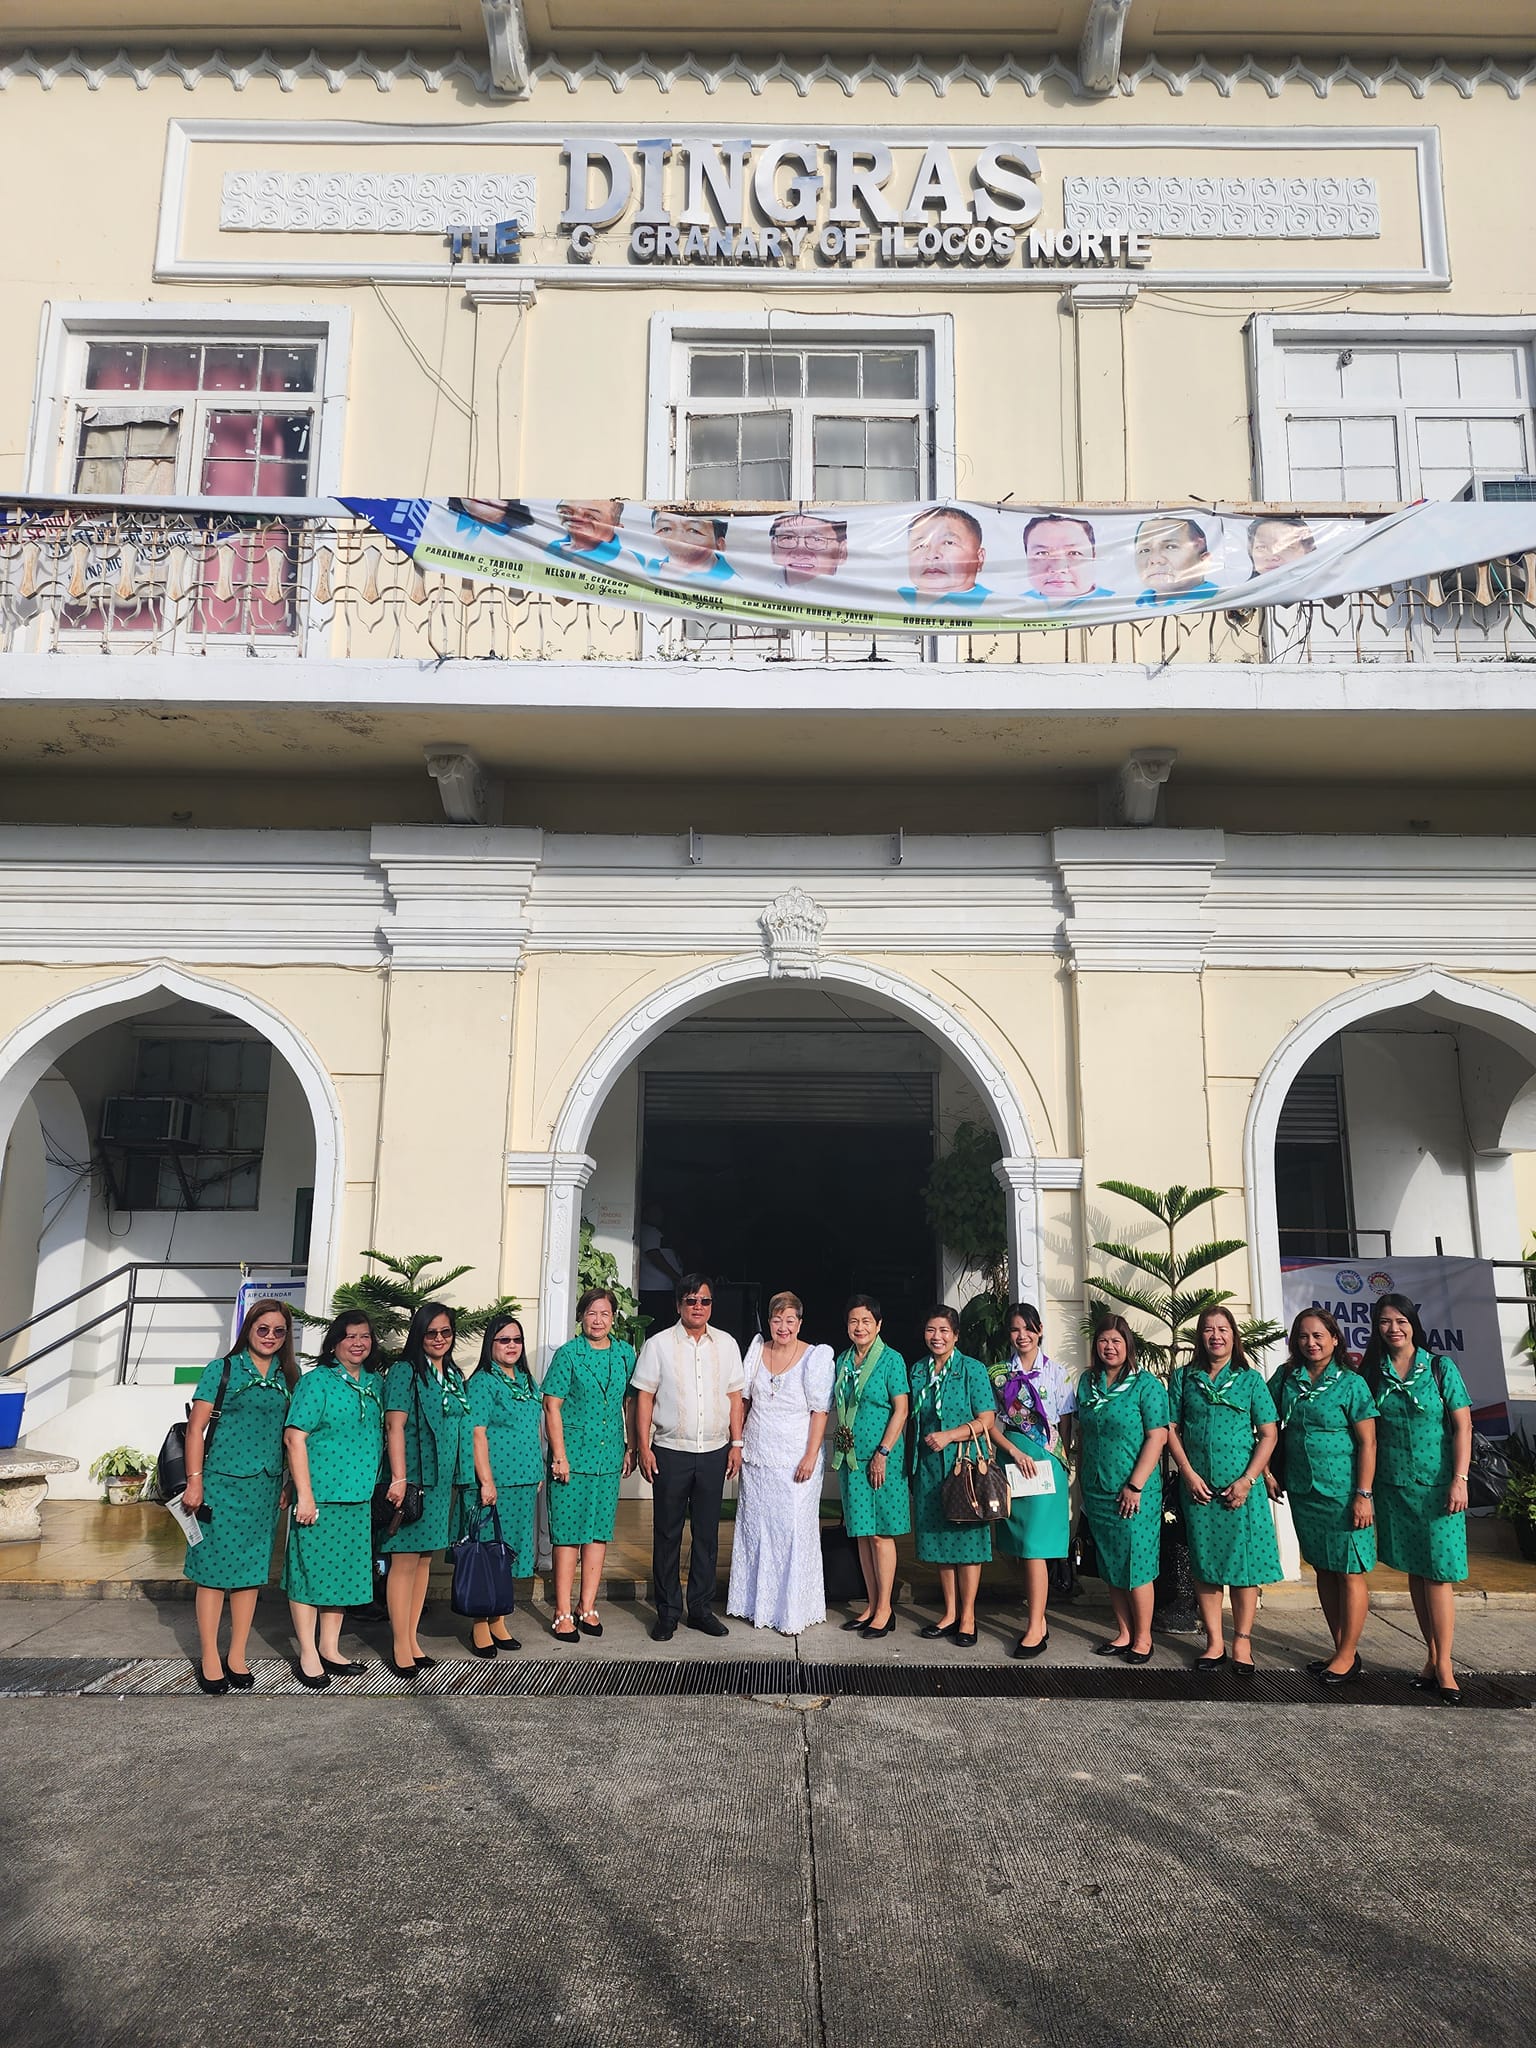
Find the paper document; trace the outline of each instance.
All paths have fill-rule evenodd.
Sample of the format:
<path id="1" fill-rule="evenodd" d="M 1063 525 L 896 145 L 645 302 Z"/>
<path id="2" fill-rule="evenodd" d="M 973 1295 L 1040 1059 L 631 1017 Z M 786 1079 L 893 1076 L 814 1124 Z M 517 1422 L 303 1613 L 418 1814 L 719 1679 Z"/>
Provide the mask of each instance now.
<path id="1" fill-rule="evenodd" d="M 1007 1468 L 1010 1498 L 1020 1498 L 1051 1495 L 1056 1491 L 1056 1463 L 1051 1456 L 1043 1456 L 1034 1461 L 1034 1472 L 1032 1476 L 1027 1475 L 1016 1465 L 1010 1461 Z"/>
<path id="2" fill-rule="evenodd" d="M 194 1513 L 184 1507 L 182 1499 L 179 1495 L 175 1500 L 164 1503 L 169 1513 L 183 1532 L 189 1547 L 194 1547 L 203 1540 L 203 1526 Z"/>

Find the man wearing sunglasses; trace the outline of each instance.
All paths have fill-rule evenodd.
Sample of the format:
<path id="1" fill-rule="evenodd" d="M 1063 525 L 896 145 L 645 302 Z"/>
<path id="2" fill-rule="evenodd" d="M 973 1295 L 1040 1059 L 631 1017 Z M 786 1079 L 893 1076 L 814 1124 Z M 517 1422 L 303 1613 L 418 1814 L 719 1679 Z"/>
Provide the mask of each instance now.
<path id="1" fill-rule="evenodd" d="M 689 1272 L 676 1282 L 677 1324 L 646 1339 L 630 1382 L 636 1401 L 637 1463 L 642 1474 L 653 1486 L 653 1582 L 657 1616 L 651 1639 L 669 1641 L 685 1614 L 679 1566 L 684 1521 L 691 1531 L 686 1626 L 717 1638 L 729 1630 L 714 1613 L 720 1512 L 725 1480 L 739 1475 L 742 1454 L 744 1372 L 739 1348 L 729 1333 L 712 1327 L 713 1285 L 708 1276 Z"/>

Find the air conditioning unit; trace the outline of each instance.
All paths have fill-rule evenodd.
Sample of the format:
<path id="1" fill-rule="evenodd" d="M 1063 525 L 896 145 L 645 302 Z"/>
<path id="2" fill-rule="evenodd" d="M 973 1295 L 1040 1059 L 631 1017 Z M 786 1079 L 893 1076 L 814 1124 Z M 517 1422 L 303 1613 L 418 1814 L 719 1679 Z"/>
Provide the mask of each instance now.
<path id="1" fill-rule="evenodd" d="M 100 1132 L 102 1142 L 129 1149 L 164 1150 L 190 1150 L 196 1148 L 198 1111 L 196 1104 L 188 1099 L 165 1096 L 117 1096 L 104 1100 Z"/>
<path id="2" fill-rule="evenodd" d="M 1512 474 L 1507 476 L 1474 476 L 1458 494 L 1458 500 L 1478 502 L 1536 502 L 1536 475 Z"/>

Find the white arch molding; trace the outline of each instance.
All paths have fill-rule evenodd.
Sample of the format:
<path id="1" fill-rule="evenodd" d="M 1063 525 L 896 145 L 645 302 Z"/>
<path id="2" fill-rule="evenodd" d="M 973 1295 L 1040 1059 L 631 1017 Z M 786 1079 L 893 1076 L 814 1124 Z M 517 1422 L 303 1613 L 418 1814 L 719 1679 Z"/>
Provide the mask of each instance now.
<path id="1" fill-rule="evenodd" d="M 1283 1307 L 1274 1162 L 1279 1119 L 1288 1092 L 1305 1062 L 1339 1031 L 1381 1012 L 1418 1006 L 1477 1027 L 1536 1061 L 1536 1008 L 1509 993 L 1426 966 L 1392 979 L 1372 981 L 1334 996 L 1299 1022 L 1274 1051 L 1256 1083 L 1245 1127 L 1243 1149 L 1246 1219 L 1255 1312 L 1282 1322 Z"/>
<path id="2" fill-rule="evenodd" d="M 541 1355 L 546 1360 L 573 1327 L 581 1193 L 596 1166 L 586 1149 L 596 1117 L 613 1083 L 653 1041 L 673 1025 L 731 991 L 755 984 L 770 986 L 770 965 L 759 953 L 698 969 L 650 994 L 606 1034 L 571 1087 L 555 1125 L 550 1154 L 524 1156 L 520 1167 L 509 1166 L 509 1178 L 547 1187 L 539 1333 Z M 1038 1194 L 1040 1186 L 1077 1186 L 1080 1163 L 1040 1159 L 1020 1095 L 985 1042 L 931 992 L 898 973 L 847 957 L 822 957 L 815 978 L 848 989 L 910 1021 L 953 1055 L 985 1100 L 1005 1150 L 997 1172 L 1007 1197 L 1011 1270 L 1016 1291 L 1038 1299 L 1042 1258 Z"/>
<path id="3" fill-rule="evenodd" d="M 312 1047 L 277 1011 L 245 991 L 161 962 L 132 975 L 91 984 L 58 997 L 0 1042 L 0 1160 L 20 1107 L 59 1056 L 92 1031 L 162 1007 L 171 999 L 208 1004 L 241 1019 L 263 1035 L 294 1071 L 309 1107 L 314 1135 L 314 1198 L 306 1304 L 315 1313 L 327 1306 L 335 1285 L 336 1240 L 343 1185 L 343 1131 L 340 1104 L 327 1071 Z"/>

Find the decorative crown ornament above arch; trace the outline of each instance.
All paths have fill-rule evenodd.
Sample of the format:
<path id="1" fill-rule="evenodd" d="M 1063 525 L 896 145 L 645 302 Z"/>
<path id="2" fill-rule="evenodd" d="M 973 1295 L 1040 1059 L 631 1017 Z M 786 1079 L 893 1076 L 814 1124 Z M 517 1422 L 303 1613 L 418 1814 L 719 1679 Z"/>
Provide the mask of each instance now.
<path id="1" fill-rule="evenodd" d="M 763 932 L 771 979 L 792 978 L 814 980 L 820 978 L 820 937 L 828 921 L 826 910 L 804 890 L 796 885 L 769 902 L 757 920 Z"/>

